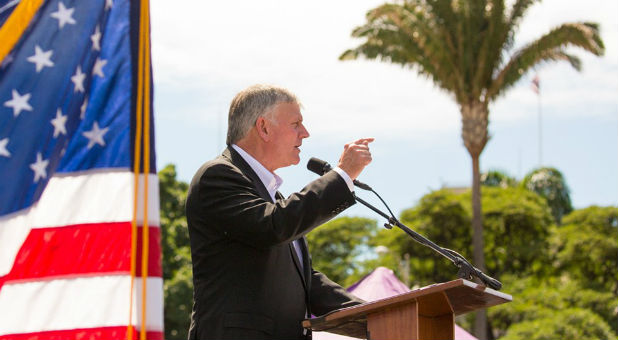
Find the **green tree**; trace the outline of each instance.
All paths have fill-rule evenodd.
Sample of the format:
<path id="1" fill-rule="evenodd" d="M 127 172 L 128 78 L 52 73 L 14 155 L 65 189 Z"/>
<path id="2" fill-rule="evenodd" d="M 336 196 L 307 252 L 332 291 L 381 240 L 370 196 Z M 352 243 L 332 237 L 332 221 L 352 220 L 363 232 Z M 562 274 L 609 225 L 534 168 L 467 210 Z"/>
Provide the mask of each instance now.
<path id="1" fill-rule="evenodd" d="M 496 337 L 501 337 L 508 333 L 507 338 L 515 339 L 574 338 L 615 338 L 618 324 L 618 297 L 611 293 L 586 288 L 577 281 L 562 277 L 522 277 L 518 275 L 504 276 L 505 289 L 515 297 L 512 302 L 489 309 L 491 327 Z M 559 313 L 566 310 L 579 314 L 578 319 L 566 329 L 562 329 L 559 324 L 568 318 Z M 612 336 L 594 337 L 587 333 L 592 329 L 601 330 L 604 334 L 608 329 Z M 526 327 L 534 327 L 539 331 L 531 334 L 523 332 Z M 547 331 L 556 330 L 556 335 L 547 337 Z M 567 336 L 563 332 L 576 334 L 581 336 Z"/>
<path id="2" fill-rule="evenodd" d="M 418 205 L 413 208 L 403 211 L 400 217 L 401 222 L 437 244 L 441 246 L 455 250 L 468 259 L 471 253 L 468 246 L 471 242 L 470 221 L 470 215 L 461 194 L 455 194 L 447 190 L 439 190 L 428 194 L 422 197 Z M 373 247 L 384 246 L 391 251 L 375 265 L 381 265 L 391 268 L 397 268 L 399 260 L 406 254 L 410 254 L 410 264 L 411 282 L 415 285 L 422 286 L 436 282 L 448 281 L 456 278 L 456 269 L 451 262 L 426 247 L 419 244 L 397 227 L 390 230 L 381 230 L 372 242 Z"/>
<path id="3" fill-rule="evenodd" d="M 497 170 L 491 170 L 481 174 L 481 186 L 488 186 L 501 187 L 503 188 L 515 186 L 517 182 L 516 180 L 508 175 L 504 172 Z"/>
<path id="4" fill-rule="evenodd" d="M 555 255 L 556 268 L 558 272 L 577 280 L 585 286 L 593 289 L 611 292 L 618 296 L 618 207 L 604 207 L 592 206 L 587 208 L 575 211 L 564 217 L 563 226 L 557 228 L 551 240 L 552 248 Z"/>
<path id="5" fill-rule="evenodd" d="M 550 211 L 544 199 L 533 192 L 519 188 L 484 187 L 482 200 L 485 225 L 485 251 L 488 255 L 487 274 L 500 280 L 502 275 L 509 273 L 518 273 L 518 275 L 540 275 L 551 266 L 547 252 L 549 232 L 552 219 Z M 471 192 L 456 194 L 444 189 L 424 196 L 416 207 L 403 212 L 401 216 L 402 222 L 439 245 L 456 251 L 469 259 L 472 252 L 472 230 L 469 226 L 472 214 L 470 199 Z M 435 282 L 449 281 L 458 277 L 456 267 L 449 261 L 427 248 L 417 243 L 400 230 L 380 231 L 374 242 L 386 246 L 400 257 L 407 253 L 411 255 L 410 264 L 413 280 L 417 285 L 422 286 Z M 389 263 L 390 268 L 396 268 L 394 263 Z"/>
<path id="6" fill-rule="evenodd" d="M 551 215 L 544 199 L 532 192 L 519 188 L 483 187 L 483 208 L 486 233 L 487 273 L 491 276 L 498 278 L 507 273 L 518 273 L 518 275 L 535 275 L 544 273 L 551 266 L 547 252 L 550 226 L 552 221 Z M 468 259 L 471 253 L 472 231 L 469 227 L 472 213 L 470 203 L 470 193 L 456 194 L 444 189 L 424 195 L 416 207 L 404 211 L 401 216 L 402 222 L 439 245 L 457 251 Z M 457 272 L 453 264 L 430 249 L 419 244 L 397 229 L 380 231 L 373 242 L 374 246 L 383 245 L 402 258 L 406 253 L 412 255 L 410 260 L 411 272 L 416 284 L 422 285 L 455 279 Z"/>
<path id="7" fill-rule="evenodd" d="M 521 185 L 527 189 L 535 192 L 546 199 L 552 211 L 552 213 L 557 224 L 560 224 L 563 216 L 569 213 L 573 210 L 568 187 L 562 173 L 557 169 L 549 167 L 543 167 L 532 171 L 523 178 Z"/>
<path id="8" fill-rule="evenodd" d="M 504 0 L 409 0 L 393 4 L 385 4 L 369 11 L 366 16 L 367 23 L 353 30 L 352 37 L 365 39 L 359 47 L 345 51 L 339 58 L 343 60 L 356 59 L 363 56 L 369 59 L 378 59 L 415 69 L 419 74 L 430 79 L 440 88 L 451 94 L 459 106 L 462 120 L 462 140 L 472 159 L 472 187 L 474 262 L 482 271 L 485 267 L 484 254 L 480 180 L 480 156 L 488 140 L 489 104 L 515 85 L 527 72 L 540 64 L 558 60 L 565 60 L 578 71 L 582 64 L 579 58 L 567 52 L 569 46 L 579 47 L 598 56 L 605 52 L 597 23 L 569 23 L 563 24 L 519 49 L 514 50 L 515 35 L 520 22 L 529 7 L 537 1 L 531 0 L 516 0 L 509 11 Z M 475 334 L 482 339 L 486 338 L 484 314 L 481 314 L 475 327 Z"/>
<path id="9" fill-rule="evenodd" d="M 513 326 L 501 340 L 543 340 L 566 339 L 600 339 L 615 340 L 616 336 L 612 332 L 607 324 L 597 315 L 588 310 L 573 308 L 571 309 L 561 310 L 550 313 L 547 313 L 538 319 L 526 321 Z"/>
<path id="10" fill-rule="evenodd" d="M 334 281 L 344 286 L 350 285 L 356 281 L 370 270 L 365 267 L 359 259 L 368 250 L 366 246 L 377 231 L 376 221 L 372 219 L 353 217 L 341 217 L 328 222 L 307 234 L 307 239 L 312 259 L 313 267 L 326 275 Z"/>
<path id="11" fill-rule="evenodd" d="M 193 290 L 190 245 L 184 208 L 188 187 L 187 183 L 177 180 L 175 166 L 168 163 L 158 174 L 159 182 L 161 233 L 161 238 L 163 257 L 164 303 L 164 322 L 166 339 L 186 339 L 189 325 Z"/>

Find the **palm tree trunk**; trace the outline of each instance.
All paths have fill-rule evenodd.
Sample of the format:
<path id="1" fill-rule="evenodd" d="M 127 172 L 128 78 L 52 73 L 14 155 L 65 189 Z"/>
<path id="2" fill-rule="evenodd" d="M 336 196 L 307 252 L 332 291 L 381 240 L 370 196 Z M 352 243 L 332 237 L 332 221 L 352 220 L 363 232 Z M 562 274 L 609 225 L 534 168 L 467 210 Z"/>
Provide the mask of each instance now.
<path id="1" fill-rule="evenodd" d="M 473 175 L 472 188 L 472 202 L 473 216 L 472 221 L 473 233 L 474 263 L 481 271 L 485 271 L 483 230 L 482 223 L 481 197 L 480 178 L 480 165 L 479 156 L 472 156 Z"/>
<path id="2" fill-rule="evenodd" d="M 473 236 L 473 255 L 474 265 L 482 271 L 485 271 L 484 250 L 481 199 L 480 170 L 480 156 L 488 140 L 488 112 L 486 104 L 476 101 L 474 101 L 461 106 L 462 122 L 462 137 L 464 144 L 470 155 L 472 160 L 472 206 L 473 214 L 472 218 Z M 476 315 L 473 334 L 480 340 L 487 340 L 487 320 L 485 311 L 478 311 Z"/>
<path id="3" fill-rule="evenodd" d="M 472 190 L 472 204 L 473 216 L 472 220 L 473 232 L 473 251 L 474 265 L 482 271 L 485 271 L 484 249 L 484 245 L 482 221 L 481 200 L 480 175 L 480 155 L 472 156 L 473 177 Z M 480 310 L 476 312 L 474 330 L 474 336 L 480 340 L 487 340 L 487 318 L 485 310 Z"/>

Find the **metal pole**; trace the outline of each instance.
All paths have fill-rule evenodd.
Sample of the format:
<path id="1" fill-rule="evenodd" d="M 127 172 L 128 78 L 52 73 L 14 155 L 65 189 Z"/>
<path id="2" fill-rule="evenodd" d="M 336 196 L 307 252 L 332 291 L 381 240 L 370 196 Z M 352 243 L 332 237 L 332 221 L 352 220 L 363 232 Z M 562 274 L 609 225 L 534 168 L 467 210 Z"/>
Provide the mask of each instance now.
<path id="1" fill-rule="evenodd" d="M 543 143 L 542 136 L 542 114 L 541 97 L 540 88 L 539 86 L 539 91 L 537 95 L 538 99 L 538 126 L 539 132 L 538 130 L 539 138 L 539 167 L 543 167 L 543 152 L 542 141 Z"/>

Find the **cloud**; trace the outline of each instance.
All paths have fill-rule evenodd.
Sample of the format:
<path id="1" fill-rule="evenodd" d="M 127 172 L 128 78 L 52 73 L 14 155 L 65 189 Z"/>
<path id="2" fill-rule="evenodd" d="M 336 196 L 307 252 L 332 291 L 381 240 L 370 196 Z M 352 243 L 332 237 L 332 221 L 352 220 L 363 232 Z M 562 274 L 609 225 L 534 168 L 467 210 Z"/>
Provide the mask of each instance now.
<path id="1" fill-rule="evenodd" d="M 345 127 L 363 133 L 377 132 L 405 136 L 411 132 L 428 135 L 433 131 L 458 130 L 460 125 L 458 109 L 451 96 L 437 89 L 428 80 L 418 77 L 414 71 L 374 61 L 341 62 L 336 59 L 344 50 L 360 43 L 350 38 L 351 29 L 364 22 L 364 15 L 367 10 L 379 5 L 382 1 L 222 1 L 218 2 L 186 1 L 171 2 L 158 0 L 152 2 L 153 31 L 153 56 L 156 84 L 161 103 L 174 102 L 174 115 L 188 121 L 211 123 L 222 113 L 235 93 L 245 87 L 255 83 L 273 83 L 292 89 L 304 102 L 307 124 L 316 134 L 329 135 Z M 584 73 L 567 70 L 568 66 L 549 66 L 540 68 L 543 85 L 543 104 L 549 112 L 563 112 L 580 102 L 598 101 L 615 103 L 615 94 L 618 87 L 616 79 L 616 41 L 615 2 L 598 0 L 583 4 L 573 1 L 549 0 L 533 6 L 522 23 L 518 41 L 530 41 L 559 23 L 581 19 L 601 21 L 606 39 L 608 55 L 602 59 L 584 57 Z M 528 79 L 524 79 L 519 85 L 493 106 L 492 119 L 517 120 L 536 110 L 536 99 L 529 89 Z M 159 110 L 159 114 L 165 115 L 170 110 Z"/>

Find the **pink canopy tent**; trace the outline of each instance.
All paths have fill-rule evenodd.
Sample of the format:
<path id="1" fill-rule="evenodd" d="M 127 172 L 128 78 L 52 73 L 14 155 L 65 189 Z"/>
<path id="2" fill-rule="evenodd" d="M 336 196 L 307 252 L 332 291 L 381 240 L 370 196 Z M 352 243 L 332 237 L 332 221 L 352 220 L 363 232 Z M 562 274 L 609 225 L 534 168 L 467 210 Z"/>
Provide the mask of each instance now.
<path id="1" fill-rule="evenodd" d="M 348 291 L 362 299 L 369 301 L 373 301 L 386 298 L 400 294 L 405 293 L 411 290 L 395 276 L 392 270 L 384 267 L 378 267 L 362 279 L 348 288 Z M 313 332 L 313 339 L 320 340 L 334 340 L 355 339 L 331 333 L 323 332 Z M 455 339 L 460 340 L 478 340 L 465 330 L 457 325 L 455 325 Z"/>

